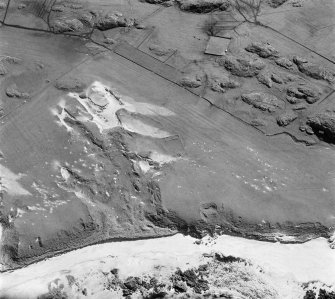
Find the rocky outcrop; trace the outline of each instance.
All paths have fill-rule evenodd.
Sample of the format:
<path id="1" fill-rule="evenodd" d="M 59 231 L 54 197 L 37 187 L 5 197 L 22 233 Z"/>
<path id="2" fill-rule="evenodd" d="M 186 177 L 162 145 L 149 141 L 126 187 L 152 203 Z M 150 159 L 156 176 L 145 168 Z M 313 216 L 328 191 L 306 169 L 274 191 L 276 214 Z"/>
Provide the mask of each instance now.
<path id="1" fill-rule="evenodd" d="M 253 42 L 253 43 L 246 47 L 245 50 L 249 52 L 254 53 L 263 58 L 275 58 L 279 56 L 279 52 L 272 46 L 268 43 L 258 42 Z"/>
<path id="2" fill-rule="evenodd" d="M 271 77 L 272 81 L 279 84 L 283 84 L 284 82 L 283 78 L 280 78 L 282 77 L 276 74 L 272 74 Z"/>
<path id="3" fill-rule="evenodd" d="M 270 88 L 272 87 L 273 83 L 272 79 L 271 78 L 271 74 L 268 72 L 263 72 L 257 75 L 257 77 L 258 81 L 263 84 Z"/>
<path id="4" fill-rule="evenodd" d="M 320 91 L 310 86 L 304 85 L 300 85 L 298 86 L 292 86 L 287 89 L 287 95 L 288 95 L 287 99 L 289 103 L 295 104 L 301 101 L 298 100 L 300 99 L 304 99 L 308 104 L 312 104 L 316 102 L 320 99 Z"/>
<path id="5" fill-rule="evenodd" d="M 210 85 L 212 90 L 218 92 L 226 92 L 227 89 L 230 89 L 235 88 L 240 86 L 239 82 L 238 82 L 227 77 L 216 77 L 210 79 Z"/>
<path id="6" fill-rule="evenodd" d="M 15 84 L 11 84 L 6 90 L 6 95 L 9 97 L 13 97 L 25 99 L 31 98 L 30 97 L 29 93 L 25 92 L 23 92 L 19 91 L 17 85 Z"/>
<path id="7" fill-rule="evenodd" d="M 268 0 L 268 2 L 269 6 L 270 6 L 274 8 L 276 8 L 284 4 L 287 0 Z"/>
<path id="8" fill-rule="evenodd" d="M 154 54 L 158 56 L 165 56 L 172 52 L 174 50 L 172 49 L 167 49 L 159 45 L 155 44 L 151 44 L 150 46 L 149 44 L 149 50 Z"/>
<path id="9" fill-rule="evenodd" d="M 76 91 L 78 92 L 83 90 L 85 86 L 85 83 L 80 80 L 76 78 L 66 76 L 59 79 L 55 82 L 55 87 L 60 90 L 67 91 Z"/>
<path id="10" fill-rule="evenodd" d="M 282 109 L 284 106 L 283 102 L 273 95 L 261 92 L 253 92 L 251 93 L 242 95 L 241 98 L 244 102 L 255 107 L 255 108 L 259 109 L 263 111 L 273 112 L 277 110 Z"/>
<path id="11" fill-rule="evenodd" d="M 288 69 L 292 69 L 293 65 L 294 65 L 293 62 L 289 59 L 285 57 L 280 57 L 275 60 L 275 62 L 276 64 L 284 68 Z"/>
<path id="12" fill-rule="evenodd" d="M 216 10 L 226 10 L 229 6 L 230 4 L 228 0 L 177 0 L 177 4 L 178 3 L 181 10 L 183 10 L 195 13 L 207 13 Z"/>
<path id="13" fill-rule="evenodd" d="M 223 66 L 234 75 L 242 77 L 253 77 L 259 74 L 261 70 L 265 68 L 265 63 L 259 59 L 251 57 L 252 56 L 246 55 L 237 56 L 229 55 L 224 55 L 224 56 L 218 59 L 218 64 L 222 66 Z"/>
<path id="14" fill-rule="evenodd" d="M 121 15 L 122 14 L 115 13 L 111 13 L 113 14 L 109 14 L 103 15 L 98 17 L 95 24 L 96 28 L 103 31 L 111 29 L 118 27 L 130 27 L 135 25 L 136 24 L 136 20 L 132 18 L 126 18 Z"/>
<path id="15" fill-rule="evenodd" d="M 288 111 L 284 113 L 279 115 L 277 118 L 277 122 L 279 126 L 286 126 L 293 122 L 298 116 L 292 111 Z"/>
<path id="16" fill-rule="evenodd" d="M 52 22 L 51 27 L 55 33 L 74 32 L 79 32 L 83 30 L 84 28 L 84 26 L 82 22 L 75 18 L 70 18 L 72 19 L 57 19 Z"/>
<path id="17" fill-rule="evenodd" d="M 198 76 L 186 75 L 188 76 L 184 76 L 180 81 L 180 84 L 185 87 L 194 88 L 200 87 L 202 83 L 201 80 L 202 79 Z"/>
<path id="18" fill-rule="evenodd" d="M 325 80 L 329 82 L 333 82 L 335 80 L 334 75 L 334 71 L 332 71 L 321 65 L 309 62 L 307 59 L 300 57 L 296 56 L 293 58 L 293 62 L 298 66 L 299 71 L 312 78 L 319 80 Z"/>
<path id="19" fill-rule="evenodd" d="M 317 136 L 324 140 L 328 142 L 335 143 L 335 109 L 333 110 L 327 110 L 323 112 L 318 113 L 309 117 L 308 118 L 306 123 L 311 127 Z"/>
<path id="20" fill-rule="evenodd" d="M 145 0 L 145 2 L 152 4 L 161 4 L 169 1 L 171 0 Z"/>
<path id="21" fill-rule="evenodd" d="M 0 75 L 2 76 L 7 74 L 8 72 L 7 68 L 5 66 L 1 61 L 0 63 Z"/>

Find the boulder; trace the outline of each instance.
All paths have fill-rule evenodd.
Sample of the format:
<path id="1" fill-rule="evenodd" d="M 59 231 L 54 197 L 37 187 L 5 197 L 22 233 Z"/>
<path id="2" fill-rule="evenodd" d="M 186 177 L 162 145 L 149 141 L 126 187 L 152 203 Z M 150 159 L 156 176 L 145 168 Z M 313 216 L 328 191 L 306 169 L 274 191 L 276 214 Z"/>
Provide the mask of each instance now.
<path id="1" fill-rule="evenodd" d="M 218 64 L 222 66 L 223 66 L 234 75 L 242 77 L 251 77 L 255 76 L 259 74 L 261 70 L 265 68 L 265 63 L 259 59 L 258 58 L 254 58 L 248 55 L 235 56 L 228 54 L 218 59 Z"/>
<path id="2" fill-rule="evenodd" d="M 261 92 L 253 92 L 251 93 L 242 95 L 241 98 L 244 102 L 250 105 L 254 106 L 254 107 L 263 111 L 273 112 L 284 108 L 284 103 L 275 96 L 273 95 Z"/>
<path id="3" fill-rule="evenodd" d="M 309 62 L 304 58 L 296 56 L 293 59 L 293 61 L 297 66 L 300 72 L 301 72 L 312 78 L 319 80 L 325 80 L 329 82 L 333 82 L 335 80 L 334 76 L 334 72 L 328 69 L 321 65 Z"/>
<path id="4" fill-rule="evenodd" d="M 292 111 L 287 111 L 281 114 L 277 117 L 277 122 L 279 126 L 286 126 L 294 121 L 299 116 Z"/>
<path id="5" fill-rule="evenodd" d="M 253 43 L 245 48 L 245 50 L 249 52 L 254 53 L 263 58 L 270 58 L 277 57 L 279 56 L 279 52 L 273 47 L 268 43 L 258 42 L 253 42 Z"/>

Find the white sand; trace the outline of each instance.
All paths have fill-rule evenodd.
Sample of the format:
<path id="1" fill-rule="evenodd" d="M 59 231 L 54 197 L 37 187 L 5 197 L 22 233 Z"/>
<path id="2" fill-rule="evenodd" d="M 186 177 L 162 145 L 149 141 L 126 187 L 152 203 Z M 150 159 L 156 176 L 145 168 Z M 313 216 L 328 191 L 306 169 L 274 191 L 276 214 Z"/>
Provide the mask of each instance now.
<path id="1" fill-rule="evenodd" d="M 302 244 L 284 244 L 263 242 L 228 236 L 221 236 L 214 240 L 205 238 L 199 246 L 194 243 L 195 239 L 178 234 L 174 236 L 165 238 L 137 241 L 117 242 L 91 246 L 64 254 L 12 272 L 0 274 L 0 295 L 20 295 L 25 294 L 25 298 L 33 298 L 37 295 L 48 291 L 47 287 L 48 283 L 59 278 L 61 283 L 67 284 L 66 275 L 72 275 L 81 281 L 87 287 L 89 291 L 95 293 L 89 298 L 105 298 L 104 294 L 108 297 L 108 292 L 104 293 L 102 283 L 104 272 L 108 272 L 114 268 L 119 268 L 121 278 L 146 274 L 164 276 L 173 273 L 179 266 L 182 270 L 200 265 L 206 261 L 202 253 L 221 252 L 226 255 L 232 255 L 248 259 L 253 263 L 262 267 L 269 273 L 269 283 L 276 285 L 280 293 L 285 293 L 282 287 L 288 287 L 295 282 L 305 282 L 313 280 L 319 280 L 325 283 L 335 286 L 335 252 L 329 247 L 326 239 L 321 238 Z M 295 298 L 289 295 L 284 298 Z M 290 294 L 289 288 L 286 293 Z"/>
<path id="2" fill-rule="evenodd" d="M 18 181 L 22 178 L 23 174 L 16 174 L 14 173 L 9 169 L 0 164 L 0 191 L 2 190 L 6 191 L 9 195 L 31 195 L 31 193 L 21 186 L 21 185 Z"/>
<path id="3" fill-rule="evenodd" d="M 124 109 L 132 113 L 136 113 L 144 115 L 154 115 L 171 116 L 175 114 L 164 107 L 161 107 L 147 103 L 140 103 L 129 97 L 114 96 L 117 94 L 112 91 L 110 87 L 102 84 L 101 82 L 96 81 L 87 88 L 86 93 L 87 98 L 84 99 L 80 98 L 78 93 L 69 93 L 69 96 L 76 99 L 81 104 L 91 117 L 91 118 L 86 121 L 92 121 L 97 125 L 101 132 L 120 126 L 129 131 L 156 138 L 162 138 L 171 136 L 171 134 L 153 126 L 151 126 L 137 119 L 131 119 L 130 117 L 126 117 L 120 121 L 116 116 L 117 110 Z"/>
<path id="4" fill-rule="evenodd" d="M 164 138 L 169 137 L 172 135 L 170 133 L 152 126 L 148 125 L 137 119 L 132 119 L 128 117 L 121 119 L 122 125 L 126 130 L 143 135 L 144 136 L 148 136 L 156 138 Z"/>

